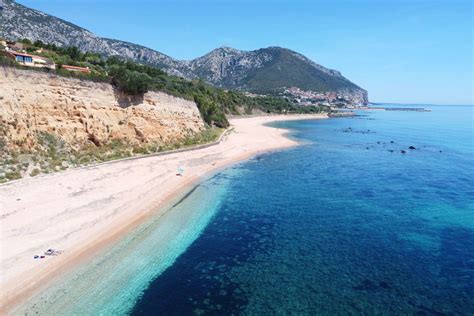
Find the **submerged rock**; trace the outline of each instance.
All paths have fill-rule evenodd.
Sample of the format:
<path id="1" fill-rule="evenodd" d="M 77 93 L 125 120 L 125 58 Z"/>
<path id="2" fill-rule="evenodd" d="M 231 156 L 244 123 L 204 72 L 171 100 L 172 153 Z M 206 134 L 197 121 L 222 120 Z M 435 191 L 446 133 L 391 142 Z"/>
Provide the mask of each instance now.
<path id="1" fill-rule="evenodd" d="M 353 286 L 353 289 L 360 291 L 369 291 L 386 290 L 391 288 L 391 287 L 387 282 L 383 281 L 378 282 L 378 283 L 372 280 L 366 279 L 364 279 L 359 285 L 355 286 Z"/>

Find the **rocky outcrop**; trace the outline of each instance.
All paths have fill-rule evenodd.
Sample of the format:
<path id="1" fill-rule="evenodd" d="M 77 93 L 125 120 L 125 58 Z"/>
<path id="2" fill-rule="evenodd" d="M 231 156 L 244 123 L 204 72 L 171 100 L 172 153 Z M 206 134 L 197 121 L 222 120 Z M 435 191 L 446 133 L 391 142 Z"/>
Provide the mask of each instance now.
<path id="1" fill-rule="evenodd" d="M 243 89 L 243 80 L 249 72 L 263 67 L 268 62 L 272 61 L 272 56 L 264 52 L 252 51 L 243 51 L 228 47 L 223 47 L 215 49 L 206 55 L 187 62 L 188 68 L 198 77 L 216 86 L 237 89 Z"/>
<path id="2" fill-rule="evenodd" d="M 367 105 L 369 101 L 368 97 L 368 93 L 366 90 L 362 89 L 344 89 L 336 91 L 336 99 L 338 98 L 344 100 L 346 100 L 349 104 L 366 105 Z"/>
<path id="3" fill-rule="evenodd" d="M 149 92 L 141 97 L 130 98 L 116 92 L 110 84 L 61 77 L 46 73 L 8 68 L 0 68 L 0 128 L 9 149 L 32 149 L 38 145 L 38 135 L 45 132 L 56 136 L 72 148 L 79 148 L 84 145 L 93 144 L 97 146 L 118 140 L 131 145 L 156 144 L 163 144 L 178 141 L 201 131 L 204 125 L 196 103 L 158 92 Z"/>

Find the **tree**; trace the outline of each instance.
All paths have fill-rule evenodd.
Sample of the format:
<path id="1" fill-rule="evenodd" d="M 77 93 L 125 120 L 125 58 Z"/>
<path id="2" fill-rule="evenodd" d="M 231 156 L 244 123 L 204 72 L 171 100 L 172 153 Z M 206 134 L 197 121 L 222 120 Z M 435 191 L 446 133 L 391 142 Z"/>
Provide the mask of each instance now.
<path id="1" fill-rule="evenodd" d="M 81 53 L 78 47 L 74 46 L 70 46 L 66 48 L 66 54 L 70 56 L 72 60 L 76 61 L 80 61 L 81 57 Z"/>
<path id="2" fill-rule="evenodd" d="M 149 89 L 152 81 L 150 76 L 147 75 L 147 74 L 132 70 L 128 70 L 125 66 L 121 65 L 111 65 L 109 73 L 112 79 L 112 83 L 118 90 L 131 95 L 137 95 L 146 93 Z"/>
<path id="3" fill-rule="evenodd" d="M 40 40 L 36 40 L 33 44 L 35 47 L 42 48 L 45 46 L 43 42 Z"/>

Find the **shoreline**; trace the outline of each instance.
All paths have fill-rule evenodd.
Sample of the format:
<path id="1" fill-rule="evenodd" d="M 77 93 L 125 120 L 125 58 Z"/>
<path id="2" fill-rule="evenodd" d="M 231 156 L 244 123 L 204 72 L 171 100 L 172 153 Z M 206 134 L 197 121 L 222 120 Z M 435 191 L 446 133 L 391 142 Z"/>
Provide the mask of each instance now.
<path id="1" fill-rule="evenodd" d="M 269 127 L 265 124 L 278 121 L 328 118 L 324 115 L 281 115 L 231 119 L 234 130 L 219 142 L 207 147 L 152 156 L 145 156 L 77 169 L 66 172 L 9 183 L 0 187 L 0 198 L 6 202 L 1 212 L 2 224 L 1 247 L 2 282 L 1 313 L 7 314 L 49 285 L 80 264 L 87 261 L 97 253 L 115 243 L 151 216 L 161 216 L 168 210 L 171 203 L 186 193 L 204 177 L 261 153 L 296 146 L 297 142 L 285 136 L 288 130 Z M 49 248 L 65 251 L 60 256 L 33 260 L 33 254 Z M 184 163 L 186 167 L 183 177 L 176 177 L 176 167 Z M 39 227 L 44 220 L 46 225 Z"/>

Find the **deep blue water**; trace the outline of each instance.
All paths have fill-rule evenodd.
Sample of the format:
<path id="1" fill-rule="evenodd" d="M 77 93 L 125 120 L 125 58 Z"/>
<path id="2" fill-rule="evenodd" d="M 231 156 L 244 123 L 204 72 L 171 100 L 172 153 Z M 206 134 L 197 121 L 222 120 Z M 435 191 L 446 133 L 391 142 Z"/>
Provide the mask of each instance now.
<path id="1" fill-rule="evenodd" d="M 383 111 L 361 112 L 359 117 L 318 121 L 297 121 L 280 123 L 279 127 L 291 128 L 291 136 L 303 141 L 304 145 L 288 150 L 262 155 L 212 177 L 200 186 L 201 191 L 215 183 L 225 183 L 226 189 L 202 232 L 170 267 L 152 281 L 136 303 L 131 313 L 135 315 L 244 314 L 250 315 L 289 314 L 346 315 L 378 314 L 433 315 L 474 315 L 474 184 L 473 106 L 432 106 L 429 113 Z"/>

